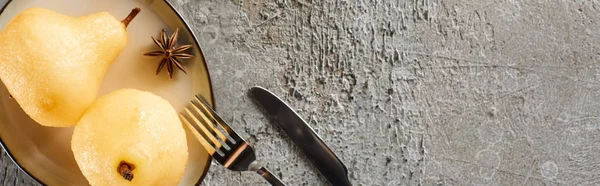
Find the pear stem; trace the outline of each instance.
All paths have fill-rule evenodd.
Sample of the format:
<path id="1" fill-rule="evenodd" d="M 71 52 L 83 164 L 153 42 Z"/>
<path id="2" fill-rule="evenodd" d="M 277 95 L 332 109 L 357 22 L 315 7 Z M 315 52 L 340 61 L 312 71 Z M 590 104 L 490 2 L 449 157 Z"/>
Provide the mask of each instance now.
<path id="1" fill-rule="evenodd" d="M 117 166 L 117 170 L 122 177 L 127 180 L 130 181 L 133 179 L 134 175 L 132 171 L 136 168 L 135 167 L 133 164 L 128 163 L 124 161 L 121 161 L 118 167 Z"/>
<path id="2" fill-rule="evenodd" d="M 126 28 L 132 20 L 136 17 L 141 10 L 139 7 L 137 7 L 133 9 L 130 13 L 125 19 L 121 21 L 125 26 Z"/>

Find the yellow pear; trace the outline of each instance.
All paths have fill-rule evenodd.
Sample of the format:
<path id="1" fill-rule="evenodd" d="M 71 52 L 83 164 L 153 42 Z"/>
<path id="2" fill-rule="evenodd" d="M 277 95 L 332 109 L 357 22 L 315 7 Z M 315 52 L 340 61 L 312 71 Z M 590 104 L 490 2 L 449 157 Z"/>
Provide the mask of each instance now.
<path id="1" fill-rule="evenodd" d="M 75 125 L 84 112 L 94 101 L 97 97 L 100 85 L 107 70 L 124 48 L 127 42 L 126 28 L 129 23 L 139 12 L 139 8 L 134 9 L 128 17 L 122 21 L 117 20 L 108 13 L 104 12 L 80 17 L 72 17 L 42 8 L 29 8 L 20 13 L 9 22 L 0 33 L 0 78 L 12 96 L 32 119 L 44 126 L 61 127 L 66 127 Z"/>
<path id="2" fill-rule="evenodd" d="M 76 161 L 80 169 L 91 185 L 111 186 L 124 185 L 177 185 L 182 178 L 188 159 L 186 135 L 178 115 L 169 102 L 158 96 L 151 93 L 133 89 L 120 89 L 99 98 L 82 117 L 76 126 L 72 137 L 71 146 Z"/>

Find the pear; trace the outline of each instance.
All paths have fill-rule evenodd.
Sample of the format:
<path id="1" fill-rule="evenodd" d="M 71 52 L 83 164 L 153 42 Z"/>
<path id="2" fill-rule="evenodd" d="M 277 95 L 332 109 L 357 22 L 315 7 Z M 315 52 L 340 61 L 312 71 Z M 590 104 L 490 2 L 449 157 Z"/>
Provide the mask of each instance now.
<path id="1" fill-rule="evenodd" d="M 177 113 L 167 101 L 153 93 L 132 89 L 121 89 L 109 93 L 99 98 L 82 117 L 75 127 L 71 143 L 72 150 L 76 161 L 81 171 L 91 185 L 177 185 L 182 178 L 188 159 L 186 135 Z"/>
<path id="2" fill-rule="evenodd" d="M 30 8 L 21 12 L 12 19 L 0 33 L 0 78 L 5 85 L 8 91 L 24 111 L 35 121 L 43 126 L 60 127 L 74 126 L 87 108 L 92 104 L 97 97 L 100 85 L 108 69 L 125 47 L 127 43 L 127 37 L 126 28 L 130 22 L 139 12 L 139 8 L 134 9 L 128 17 L 122 21 L 117 20 L 108 13 L 104 12 L 78 17 L 67 16 L 44 8 Z"/>

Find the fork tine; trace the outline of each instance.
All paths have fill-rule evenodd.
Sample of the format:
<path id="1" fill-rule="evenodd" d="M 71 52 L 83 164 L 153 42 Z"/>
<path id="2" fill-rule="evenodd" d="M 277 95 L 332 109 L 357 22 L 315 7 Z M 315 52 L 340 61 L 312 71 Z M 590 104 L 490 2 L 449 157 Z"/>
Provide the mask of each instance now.
<path id="1" fill-rule="evenodd" d="M 192 125 L 190 121 L 184 116 L 181 114 L 179 114 L 180 120 L 182 120 L 185 125 L 189 128 L 191 132 L 201 144 L 209 154 L 213 155 L 217 152 L 216 151 L 212 143 L 211 145 L 210 142 L 206 140 L 207 136 L 201 133 L 199 133 L 199 130 L 201 129 L 198 129 Z"/>
<path id="2" fill-rule="evenodd" d="M 209 117 L 211 125 L 215 130 L 223 131 L 228 135 L 224 136 L 227 138 L 226 143 L 229 147 L 233 147 L 237 145 L 241 140 L 237 133 L 236 133 L 232 130 L 230 128 L 218 115 L 201 97 L 198 96 L 197 95 L 192 103 L 194 103 L 196 107 L 198 107 L 202 112 L 203 113 Z"/>
<path id="3" fill-rule="evenodd" d="M 229 151 L 233 146 L 233 144 L 229 141 L 227 137 L 228 135 L 224 134 L 216 127 L 214 123 L 215 123 L 211 116 L 212 113 L 207 113 L 205 109 L 201 109 L 204 105 L 201 104 L 196 101 L 192 101 L 191 108 L 192 106 L 192 111 L 194 111 L 193 116 L 196 116 L 196 118 L 202 118 L 204 122 L 202 122 L 202 123 L 207 130 L 213 136 L 215 136 L 223 142 L 224 142 L 223 146 L 225 146 Z"/>
<path id="4" fill-rule="evenodd" d="M 225 122 L 219 116 L 202 97 L 196 95 L 190 107 L 185 107 L 185 112 L 179 115 L 181 119 L 205 148 L 219 164 L 230 170 L 239 171 L 254 171 L 258 173 L 272 185 L 286 185 L 280 179 L 264 167 L 259 166 L 256 162 L 256 155 L 252 147 L 244 140 Z M 228 149 L 224 148 L 228 145 Z"/>
<path id="5" fill-rule="evenodd" d="M 205 116 L 202 115 L 198 116 L 190 111 L 190 109 L 186 107 L 184 111 L 191 119 L 187 120 L 192 122 L 189 123 L 196 123 L 199 129 L 198 132 L 202 132 L 200 134 L 207 140 L 209 144 L 213 145 L 213 147 L 217 149 L 221 148 L 222 144 L 216 139 L 214 135 L 212 135 L 210 131 L 205 127 L 204 122 L 203 122 L 198 119 L 202 118 L 205 122 L 206 120 Z"/>
<path id="6" fill-rule="evenodd" d="M 187 113 L 181 114 L 180 113 L 180 117 L 186 125 L 191 131 L 194 136 L 198 139 L 207 152 L 218 162 L 225 162 L 226 160 L 226 156 L 227 154 L 225 149 L 220 145 L 222 143 L 218 143 L 218 145 L 213 144 L 212 142 L 208 140 L 210 137 L 214 138 L 214 136 L 208 135 L 207 135 L 205 131 L 201 130 L 202 126 L 198 124 L 198 120 L 191 120 L 187 118 L 193 118 L 195 117 L 188 115 L 190 114 L 188 111 Z M 217 148 L 217 146 L 221 146 L 221 148 Z"/>
<path id="7" fill-rule="evenodd" d="M 212 123 L 217 123 L 225 132 L 229 134 L 229 135 L 232 139 L 231 140 L 235 143 L 241 141 L 241 137 L 234 131 L 230 128 L 228 124 L 221 119 L 212 108 L 208 106 L 208 104 L 203 98 L 196 94 L 195 99 L 195 100 L 200 103 L 199 105 L 203 110 L 205 114 L 209 115 L 214 122 Z"/>

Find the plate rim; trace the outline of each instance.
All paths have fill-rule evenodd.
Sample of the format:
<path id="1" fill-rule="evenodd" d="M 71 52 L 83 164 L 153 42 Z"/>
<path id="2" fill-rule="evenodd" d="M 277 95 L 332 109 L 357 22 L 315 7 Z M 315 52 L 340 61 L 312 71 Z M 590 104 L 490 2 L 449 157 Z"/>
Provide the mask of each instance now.
<path id="1" fill-rule="evenodd" d="M 182 22 L 185 27 L 189 32 L 194 42 L 198 48 L 199 53 L 203 60 L 203 64 L 207 74 L 208 78 L 208 85 L 210 89 L 210 94 L 211 98 L 210 101 L 214 110 L 216 110 L 216 105 L 210 72 L 208 66 L 204 53 L 192 28 L 189 26 L 187 21 L 173 5 L 169 1 L 165 0 L 160 0 L 166 3 L 169 8 L 173 11 Z M 4 151 L 8 157 L 13 163 L 13 164 L 17 166 L 18 170 L 22 171 L 25 175 L 41 185 L 47 185 L 39 180 L 23 167 L 21 166 L 12 154 L 3 141 L 0 135 L 0 146 Z M 212 157 L 210 157 L 205 164 L 204 171 L 195 185 L 197 186 L 200 185 L 208 173 L 208 169 L 209 169 L 212 161 Z M 7 7 L 13 0 L 7 0 L 0 6 L 0 16 Z"/>

